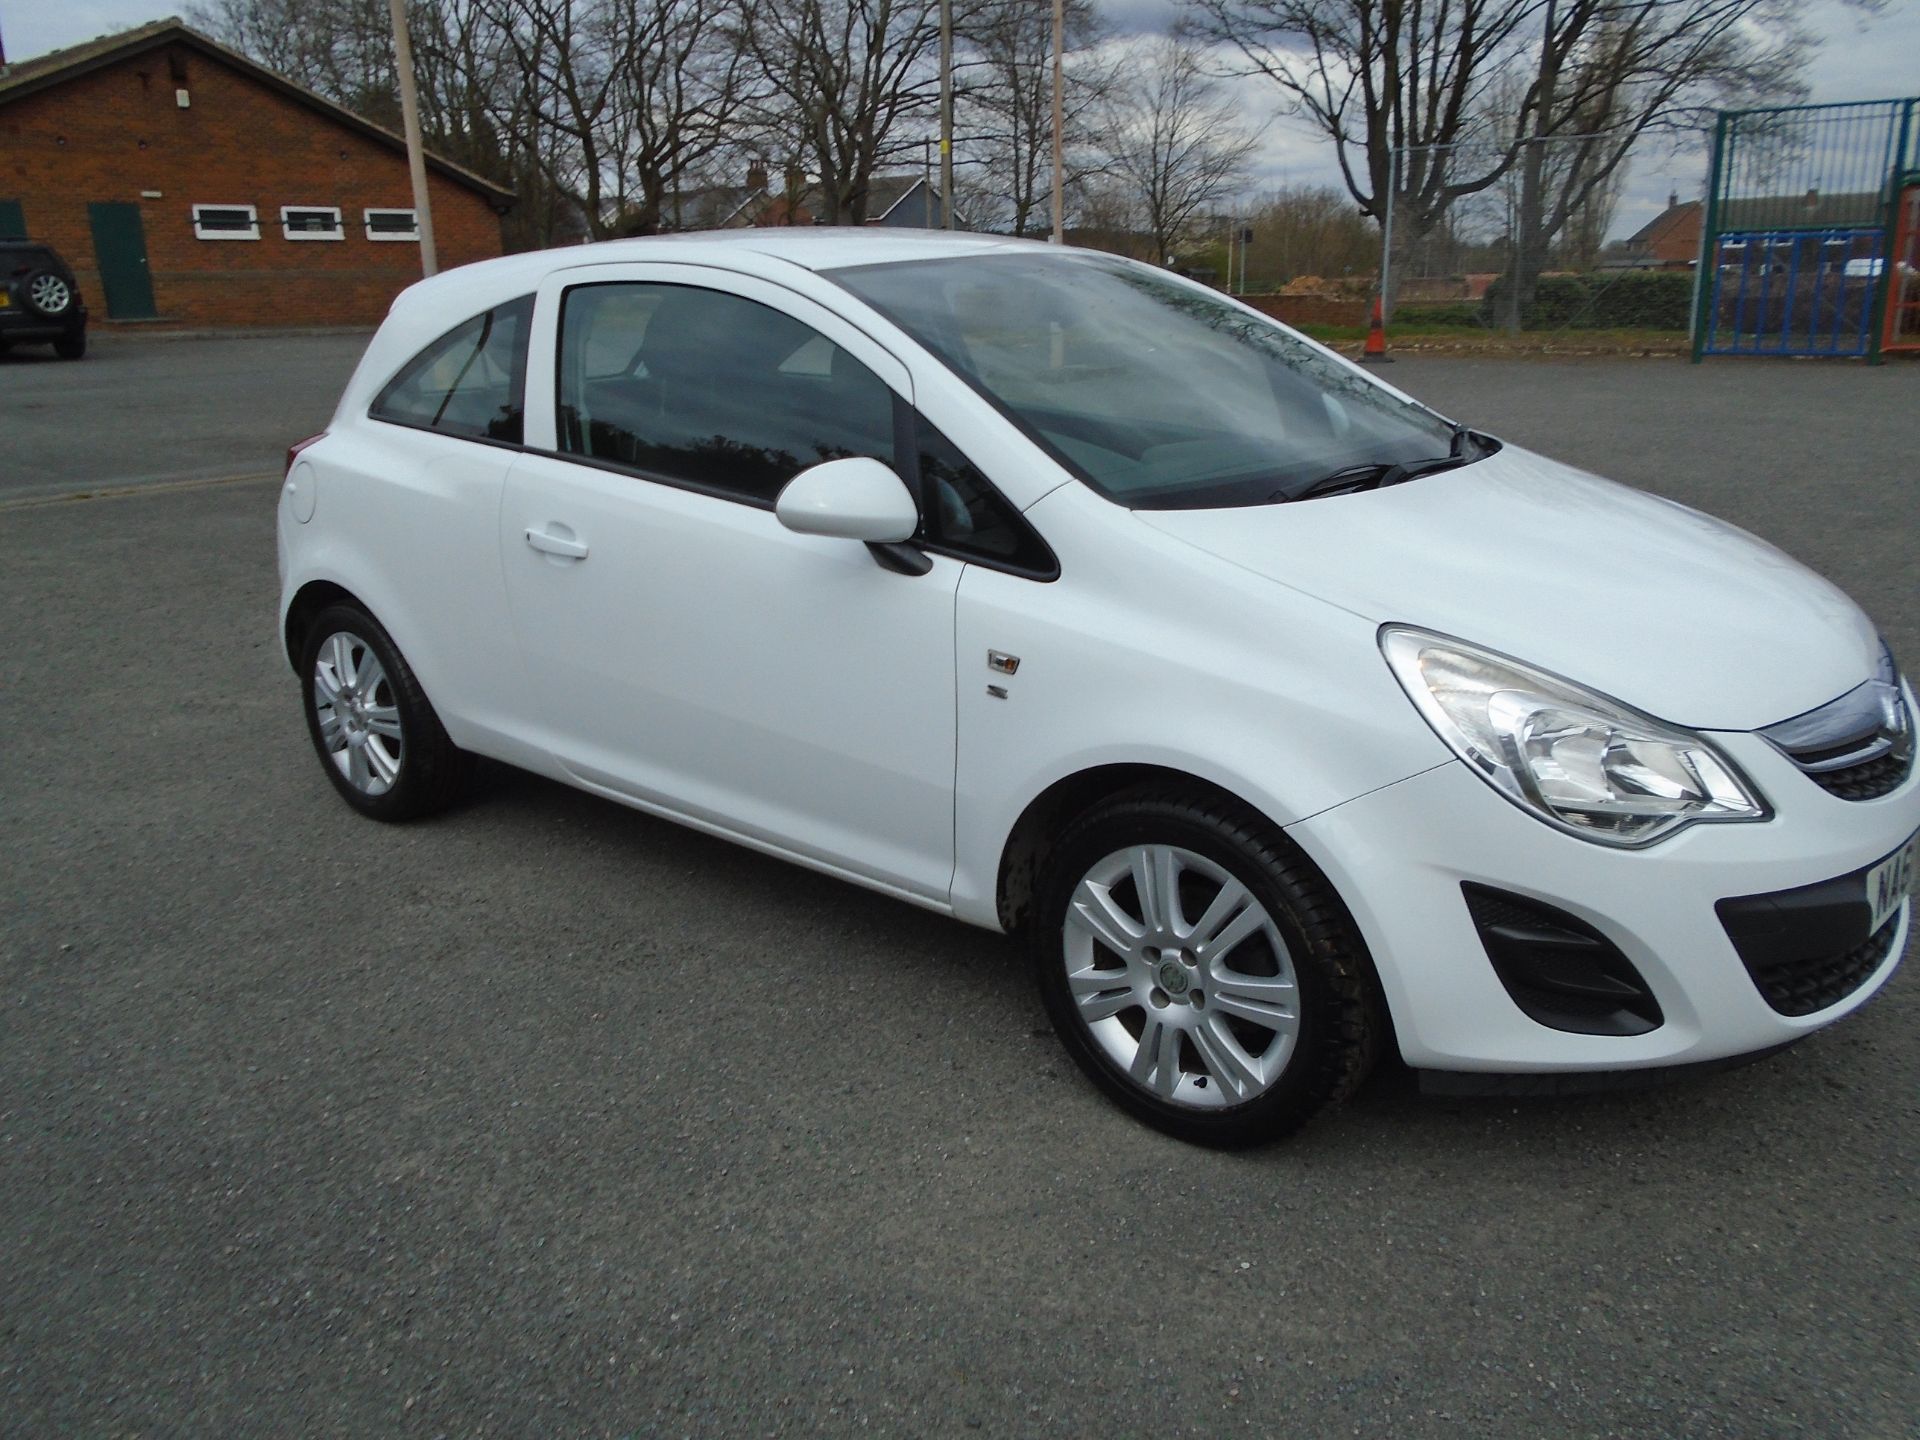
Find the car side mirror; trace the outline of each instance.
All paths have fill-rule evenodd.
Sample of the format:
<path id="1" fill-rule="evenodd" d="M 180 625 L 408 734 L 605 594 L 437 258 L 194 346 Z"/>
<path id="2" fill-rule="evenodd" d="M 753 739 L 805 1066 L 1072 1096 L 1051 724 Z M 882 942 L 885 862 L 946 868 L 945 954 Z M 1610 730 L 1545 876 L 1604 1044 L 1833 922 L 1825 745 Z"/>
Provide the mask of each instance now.
<path id="1" fill-rule="evenodd" d="M 781 524 L 794 532 L 856 540 L 878 545 L 891 545 L 910 540 L 919 525 L 918 507 L 905 484 L 889 466 L 871 458 L 853 457 L 822 462 L 800 472 L 781 489 L 776 502 L 776 515 Z"/>

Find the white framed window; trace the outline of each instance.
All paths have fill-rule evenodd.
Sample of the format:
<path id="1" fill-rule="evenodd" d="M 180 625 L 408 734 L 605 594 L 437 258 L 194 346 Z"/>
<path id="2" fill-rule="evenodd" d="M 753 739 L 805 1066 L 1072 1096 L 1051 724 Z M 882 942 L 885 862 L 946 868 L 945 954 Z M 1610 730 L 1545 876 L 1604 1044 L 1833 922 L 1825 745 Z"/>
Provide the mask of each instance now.
<path id="1" fill-rule="evenodd" d="M 280 212 L 283 235 L 289 241 L 340 241 L 344 239 L 344 228 L 341 210 L 337 207 L 305 206 L 282 206 Z"/>
<path id="2" fill-rule="evenodd" d="M 260 240 L 259 224 L 256 207 L 251 205 L 194 204 L 191 209 L 195 237 L 202 240 Z"/>
<path id="3" fill-rule="evenodd" d="M 368 240 L 373 241 L 418 241 L 420 237 L 416 212 L 411 208 L 369 208 L 364 211 L 364 221 Z"/>

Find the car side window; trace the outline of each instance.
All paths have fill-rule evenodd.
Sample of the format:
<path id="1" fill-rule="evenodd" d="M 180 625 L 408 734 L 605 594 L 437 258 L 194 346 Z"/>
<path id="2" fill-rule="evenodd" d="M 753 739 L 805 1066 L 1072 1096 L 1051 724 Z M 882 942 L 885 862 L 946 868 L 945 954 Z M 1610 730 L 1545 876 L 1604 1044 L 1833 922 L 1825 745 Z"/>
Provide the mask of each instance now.
<path id="1" fill-rule="evenodd" d="M 768 506 L 794 474 L 821 461 L 860 455 L 894 463 L 893 393 L 881 379 L 844 349 L 798 320 L 752 300 L 715 290 L 647 282 L 616 282 L 568 289 L 561 314 L 557 402 L 560 451 L 632 469 L 657 478 Z"/>
<path id="2" fill-rule="evenodd" d="M 1058 572 L 1057 562 L 1042 539 L 953 442 L 921 416 L 916 416 L 917 454 L 923 497 L 922 540 L 966 557 L 988 561 L 1024 573 L 1050 577 Z"/>
<path id="3" fill-rule="evenodd" d="M 524 380 L 533 297 L 529 294 L 482 313 L 447 332 L 408 362 L 379 394 L 369 411 L 373 418 L 464 437 L 520 444 L 523 440 Z"/>

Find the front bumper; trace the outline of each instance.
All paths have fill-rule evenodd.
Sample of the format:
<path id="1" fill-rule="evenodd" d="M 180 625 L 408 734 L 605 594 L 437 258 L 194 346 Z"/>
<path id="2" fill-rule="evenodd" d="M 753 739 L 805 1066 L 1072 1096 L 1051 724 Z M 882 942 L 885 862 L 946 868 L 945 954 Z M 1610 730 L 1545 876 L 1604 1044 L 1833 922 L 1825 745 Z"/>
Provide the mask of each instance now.
<path id="1" fill-rule="evenodd" d="M 1777 809 L 1770 821 L 1697 825 L 1646 850 L 1616 850 L 1559 832 L 1505 801 L 1457 761 L 1349 802 L 1288 828 L 1344 897 L 1373 955 L 1406 1062 L 1422 1069 L 1507 1073 L 1590 1072 L 1696 1065 L 1786 1045 L 1852 1011 L 1887 983 L 1907 945 L 1915 902 L 1903 906 L 1886 957 L 1843 999 L 1804 1015 L 1781 1014 L 1763 996 L 1715 907 L 1718 901 L 1810 886 L 1861 870 L 1888 856 L 1920 827 L 1920 769 L 1882 799 L 1854 802 L 1827 794 L 1755 735 L 1713 735 Z M 1657 998 L 1662 1023 L 1643 1035 L 1579 1034 L 1542 1025 L 1525 1014 L 1498 977 L 1463 897 L 1462 884 L 1490 886 L 1555 907 L 1594 927 L 1631 962 Z"/>

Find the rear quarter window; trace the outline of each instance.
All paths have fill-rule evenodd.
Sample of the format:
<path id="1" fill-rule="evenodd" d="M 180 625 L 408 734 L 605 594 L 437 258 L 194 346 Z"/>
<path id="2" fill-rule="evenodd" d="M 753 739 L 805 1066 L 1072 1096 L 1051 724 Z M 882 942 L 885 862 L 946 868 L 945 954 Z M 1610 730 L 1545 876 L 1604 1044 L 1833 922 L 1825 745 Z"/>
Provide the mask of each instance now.
<path id="1" fill-rule="evenodd" d="M 409 360 L 385 386 L 368 411 L 372 418 L 472 439 L 521 444 L 524 436 L 524 381 L 533 296 L 519 297 L 473 317 L 441 336 Z"/>

